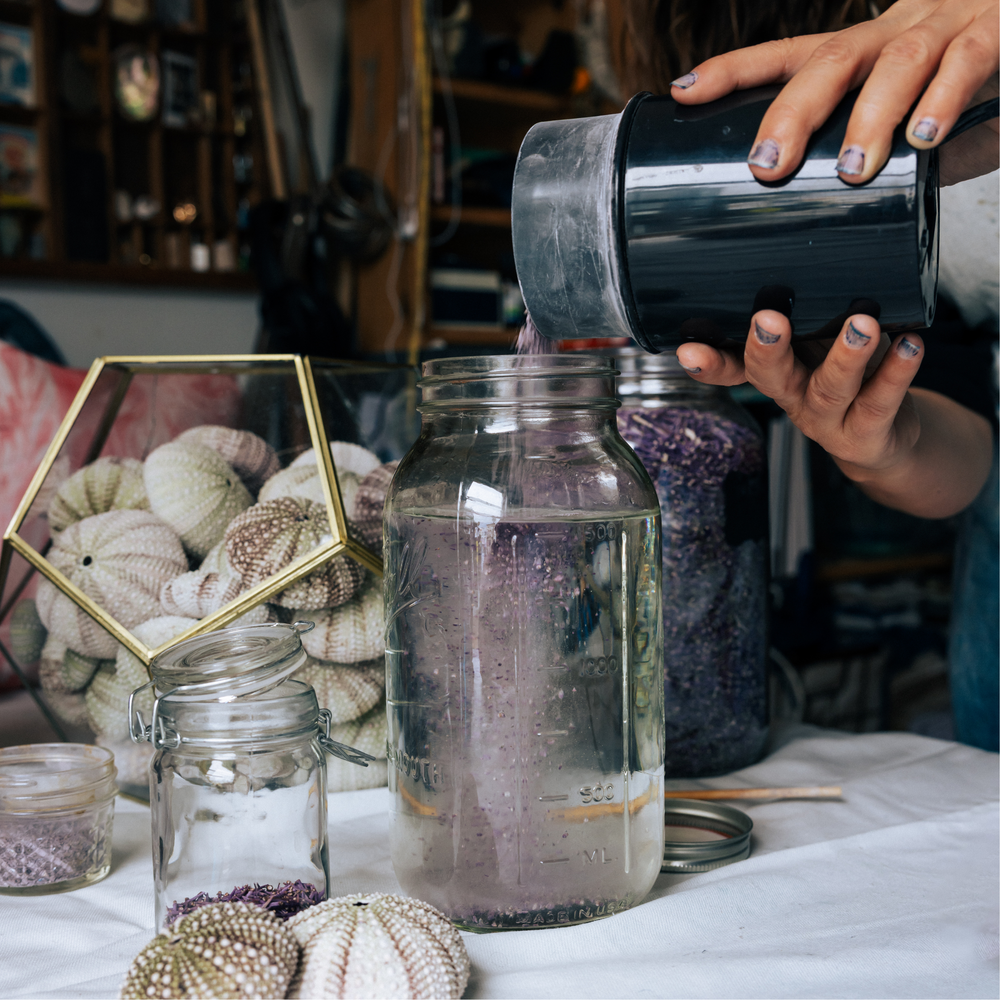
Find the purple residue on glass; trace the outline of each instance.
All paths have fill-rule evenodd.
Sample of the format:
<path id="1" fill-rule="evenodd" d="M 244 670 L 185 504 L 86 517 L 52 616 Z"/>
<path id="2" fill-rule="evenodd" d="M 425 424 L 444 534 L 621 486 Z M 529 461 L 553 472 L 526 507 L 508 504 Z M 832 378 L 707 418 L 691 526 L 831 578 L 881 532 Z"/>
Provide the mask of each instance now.
<path id="1" fill-rule="evenodd" d="M 168 910 L 166 921 L 167 927 L 181 917 L 209 904 L 223 902 L 241 902 L 258 906 L 272 912 L 279 920 L 286 920 L 305 909 L 324 900 L 323 893 L 313 885 L 298 880 L 282 883 L 276 888 L 259 884 L 239 886 L 227 893 L 220 891 L 214 897 L 205 892 L 201 892 L 178 903 L 174 903 Z"/>
<path id="2" fill-rule="evenodd" d="M 766 735 L 766 486 L 763 442 L 757 433 L 716 413 L 679 406 L 652 408 L 623 406 L 618 413 L 619 429 L 650 473 L 660 502 L 662 523 L 666 768 L 667 777 L 690 777 L 726 772 L 752 763 L 761 753 Z"/>

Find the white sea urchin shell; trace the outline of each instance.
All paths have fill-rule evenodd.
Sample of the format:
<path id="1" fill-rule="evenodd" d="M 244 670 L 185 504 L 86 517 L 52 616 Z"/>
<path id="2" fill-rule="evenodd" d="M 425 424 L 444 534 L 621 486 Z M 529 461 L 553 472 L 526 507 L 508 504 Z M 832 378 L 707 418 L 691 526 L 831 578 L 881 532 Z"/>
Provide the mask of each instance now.
<path id="1" fill-rule="evenodd" d="M 187 570 L 187 560 L 176 534 L 161 520 L 149 511 L 133 510 L 114 510 L 73 523 L 54 539 L 47 560 L 124 627 L 130 628 L 160 613 L 159 590 L 165 582 Z M 111 659 L 117 652 L 117 641 L 68 597 L 46 579 L 38 584 L 36 602 L 39 615 L 49 632 L 83 655 Z"/>
<path id="2" fill-rule="evenodd" d="M 469 980 L 470 964 L 462 938 L 447 918 L 432 906 L 417 899 L 380 893 L 367 893 L 327 900 L 291 918 L 287 925 L 303 948 L 299 969 L 287 995 L 298 998 L 460 998 Z"/>

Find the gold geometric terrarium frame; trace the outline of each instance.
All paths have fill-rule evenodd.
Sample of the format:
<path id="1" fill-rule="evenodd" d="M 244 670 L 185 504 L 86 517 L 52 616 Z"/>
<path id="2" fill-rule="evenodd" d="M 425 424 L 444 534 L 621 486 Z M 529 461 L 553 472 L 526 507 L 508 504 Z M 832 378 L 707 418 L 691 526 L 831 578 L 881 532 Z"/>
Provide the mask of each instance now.
<path id="1" fill-rule="evenodd" d="M 382 574 L 382 559 L 348 534 L 342 498 L 317 392 L 314 367 L 336 368 L 346 375 L 397 370 L 406 366 L 314 358 L 297 355 L 266 355 L 111 356 L 95 359 L 3 536 L 0 552 L 0 596 L 4 593 L 14 551 L 148 666 L 156 655 L 182 641 L 226 625 L 315 570 L 331 558 L 344 553 L 377 574 Z M 153 371 L 157 374 L 191 374 L 290 375 L 293 368 L 305 411 L 309 436 L 317 457 L 332 539 L 299 558 L 172 639 L 154 648 L 147 646 L 45 559 L 48 545 L 40 553 L 18 534 L 100 376 L 110 369 L 119 372 L 118 383 L 112 391 L 84 463 L 89 464 L 99 456 L 134 375 Z M 4 618 L 30 576 L 30 571 L 0 612 Z"/>

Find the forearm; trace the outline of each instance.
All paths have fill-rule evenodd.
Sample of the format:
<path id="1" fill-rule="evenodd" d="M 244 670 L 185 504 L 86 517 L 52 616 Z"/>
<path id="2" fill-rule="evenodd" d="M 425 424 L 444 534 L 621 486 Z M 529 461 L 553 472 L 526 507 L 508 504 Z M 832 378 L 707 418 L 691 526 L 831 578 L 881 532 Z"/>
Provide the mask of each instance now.
<path id="1" fill-rule="evenodd" d="M 938 393 L 922 389 L 910 389 L 910 396 L 919 417 L 920 432 L 916 443 L 900 461 L 887 468 L 876 470 L 866 469 L 835 459 L 842 471 L 868 495 L 882 504 L 920 517 L 941 518 L 951 516 L 968 506 L 980 491 L 990 470 L 992 459 L 992 431 L 988 421 L 976 413 Z"/>

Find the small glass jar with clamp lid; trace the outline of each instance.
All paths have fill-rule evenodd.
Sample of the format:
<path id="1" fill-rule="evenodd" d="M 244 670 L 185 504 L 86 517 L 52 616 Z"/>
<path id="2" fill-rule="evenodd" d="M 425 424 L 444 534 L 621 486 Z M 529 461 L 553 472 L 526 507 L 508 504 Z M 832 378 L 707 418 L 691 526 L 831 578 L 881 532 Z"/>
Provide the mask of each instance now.
<path id="1" fill-rule="evenodd" d="M 320 709 L 312 687 L 289 677 L 307 661 L 299 636 L 314 626 L 299 621 L 293 625 L 267 624 L 219 630 L 181 643 L 152 660 L 152 682 L 132 693 L 129 706 L 130 733 L 134 742 L 151 741 L 156 751 L 150 763 L 150 797 L 157 928 L 163 930 L 185 900 L 200 894 L 230 893 L 239 886 L 302 881 L 327 896 L 328 864 L 325 751 L 362 766 L 372 757 L 329 739 L 330 713 Z M 151 687 L 154 698 L 151 721 L 147 726 L 139 706 Z"/>

